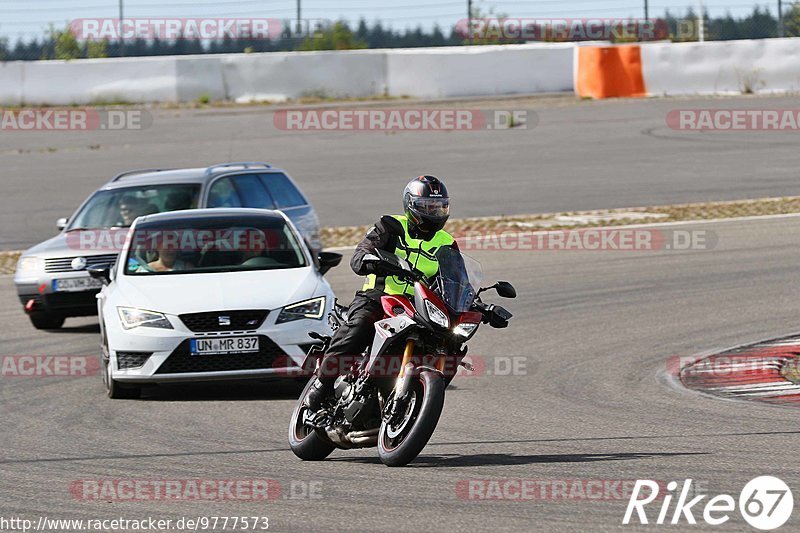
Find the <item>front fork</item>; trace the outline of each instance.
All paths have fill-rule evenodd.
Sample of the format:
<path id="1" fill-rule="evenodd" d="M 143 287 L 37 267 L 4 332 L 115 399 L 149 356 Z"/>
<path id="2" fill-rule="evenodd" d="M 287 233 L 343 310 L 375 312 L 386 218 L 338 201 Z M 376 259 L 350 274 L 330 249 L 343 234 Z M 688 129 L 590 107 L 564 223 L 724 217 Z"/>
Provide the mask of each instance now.
<path id="1" fill-rule="evenodd" d="M 395 386 L 395 399 L 403 399 L 410 389 L 412 381 L 416 376 L 415 368 L 411 360 L 413 356 L 415 346 L 415 342 L 414 338 L 409 338 L 406 343 L 399 373 Z M 439 355 L 434 363 L 434 367 L 438 372 L 443 373 L 446 361 L 444 355 Z"/>

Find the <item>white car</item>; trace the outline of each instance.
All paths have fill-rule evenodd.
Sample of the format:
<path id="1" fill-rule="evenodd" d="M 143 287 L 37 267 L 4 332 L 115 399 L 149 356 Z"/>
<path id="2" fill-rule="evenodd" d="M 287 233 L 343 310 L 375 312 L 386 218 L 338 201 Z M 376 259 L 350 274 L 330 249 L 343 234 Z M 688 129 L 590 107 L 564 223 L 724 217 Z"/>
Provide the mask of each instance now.
<path id="1" fill-rule="evenodd" d="M 313 341 L 308 332 L 330 335 L 327 316 L 334 304 L 334 293 L 322 274 L 341 261 L 341 255 L 324 251 L 315 259 L 289 219 L 280 211 L 217 208 L 164 213 L 140 217 L 133 223 L 116 264 L 90 267 L 90 275 L 105 282 L 97 297 L 103 352 L 104 381 L 110 398 L 137 398 L 144 383 L 250 378 L 297 374 Z"/>

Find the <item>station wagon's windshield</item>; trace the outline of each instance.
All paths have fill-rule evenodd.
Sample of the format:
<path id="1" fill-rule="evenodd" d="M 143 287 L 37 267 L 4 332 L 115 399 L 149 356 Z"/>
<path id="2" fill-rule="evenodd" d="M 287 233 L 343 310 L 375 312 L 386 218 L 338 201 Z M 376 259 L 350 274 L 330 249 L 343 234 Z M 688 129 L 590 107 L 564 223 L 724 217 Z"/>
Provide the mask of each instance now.
<path id="1" fill-rule="evenodd" d="M 296 268 L 306 266 L 307 262 L 303 250 L 291 228 L 283 219 L 260 217 L 215 217 L 207 220 L 176 221 L 160 223 L 148 223 L 138 228 L 131 236 L 125 271 L 127 275 L 150 275 L 248 271 Z"/>
<path id="2" fill-rule="evenodd" d="M 173 185 L 154 185 L 97 191 L 71 222 L 67 230 L 84 229 L 93 229 L 130 226 L 136 217 L 163 212 L 197 208 L 200 190 L 200 184 L 177 184 Z"/>

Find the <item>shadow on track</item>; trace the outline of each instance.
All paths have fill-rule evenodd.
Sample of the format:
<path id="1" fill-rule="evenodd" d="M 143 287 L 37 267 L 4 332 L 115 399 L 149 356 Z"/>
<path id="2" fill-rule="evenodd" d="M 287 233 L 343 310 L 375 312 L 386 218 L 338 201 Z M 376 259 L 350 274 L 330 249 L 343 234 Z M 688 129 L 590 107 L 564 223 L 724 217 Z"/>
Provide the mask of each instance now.
<path id="1" fill-rule="evenodd" d="M 143 454 L 91 455 L 72 457 L 59 457 L 28 459 L 4 459 L 0 460 L 0 465 L 6 464 L 45 463 L 51 463 L 126 459 L 145 459 L 158 458 L 185 457 L 189 458 L 193 457 L 250 454 L 277 453 L 287 453 L 289 450 L 288 446 L 272 449 L 249 449 L 231 450 L 188 452 L 158 453 Z"/>
<path id="2" fill-rule="evenodd" d="M 743 432 L 719 433 L 697 433 L 650 435 L 632 435 L 597 437 L 576 437 L 558 438 L 502 440 L 486 440 L 443 442 L 430 443 L 428 446 L 481 445 L 486 444 L 515 444 L 538 443 L 567 442 L 595 441 L 614 440 L 628 440 L 679 439 L 703 437 L 727 437 L 750 436 L 795 435 L 800 435 L 800 431 L 794 430 L 790 431 L 765 431 Z"/>
<path id="3" fill-rule="evenodd" d="M 73 326 L 62 326 L 61 328 L 54 330 L 45 330 L 44 333 L 57 335 L 62 334 L 100 334 L 100 325 L 96 323 L 94 324 L 88 324 Z"/>
<path id="4" fill-rule="evenodd" d="M 186 383 L 174 383 L 145 386 L 142 391 L 142 399 L 137 401 L 174 402 L 224 401 L 296 400 L 306 383 L 306 379 L 301 380 L 287 379 L 269 380 L 221 381 Z"/>
<path id="5" fill-rule="evenodd" d="M 708 455 L 704 452 L 683 452 L 663 453 L 659 452 L 643 453 L 629 453 L 587 454 L 523 455 L 500 453 L 464 455 L 453 454 L 431 455 L 422 455 L 413 461 L 410 466 L 423 467 L 465 467 L 488 466 L 510 466 L 549 463 L 595 462 L 645 459 L 659 457 L 696 455 Z M 349 458 L 336 458 L 330 461 L 337 462 L 350 462 L 379 464 L 380 460 L 376 457 L 353 457 Z"/>

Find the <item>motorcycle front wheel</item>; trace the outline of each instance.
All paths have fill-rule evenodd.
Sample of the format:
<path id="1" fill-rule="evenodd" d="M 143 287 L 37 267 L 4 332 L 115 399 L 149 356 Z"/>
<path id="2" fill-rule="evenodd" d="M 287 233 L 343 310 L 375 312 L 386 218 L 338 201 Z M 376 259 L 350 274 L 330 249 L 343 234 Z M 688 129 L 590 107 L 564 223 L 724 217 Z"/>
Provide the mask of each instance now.
<path id="1" fill-rule="evenodd" d="M 324 459 L 333 452 L 335 446 L 326 439 L 318 434 L 317 431 L 307 427 L 303 422 L 304 416 L 308 410 L 305 400 L 316 378 L 312 377 L 304 389 L 299 398 L 292 414 L 289 426 L 288 438 L 290 447 L 295 455 L 299 458 L 306 461 L 319 461 Z"/>
<path id="2" fill-rule="evenodd" d="M 405 466 L 416 458 L 429 441 L 436 427 L 444 405 L 445 385 L 440 374 L 430 371 L 422 371 L 411 387 L 404 409 L 391 419 L 382 421 L 378 437 L 378 451 L 381 462 L 388 466 Z"/>

